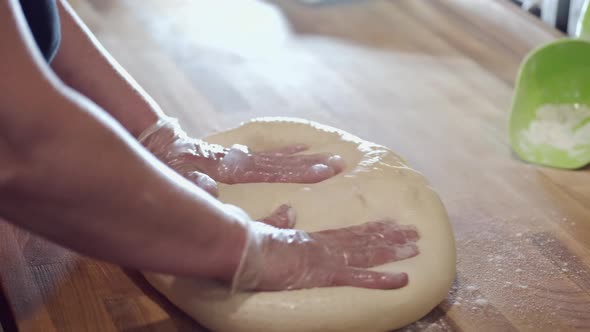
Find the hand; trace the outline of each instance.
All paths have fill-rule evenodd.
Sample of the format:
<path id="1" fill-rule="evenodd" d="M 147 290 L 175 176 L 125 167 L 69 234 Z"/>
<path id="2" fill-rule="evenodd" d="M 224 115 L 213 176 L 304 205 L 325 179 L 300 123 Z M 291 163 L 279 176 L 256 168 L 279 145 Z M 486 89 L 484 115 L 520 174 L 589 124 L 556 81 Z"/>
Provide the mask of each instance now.
<path id="1" fill-rule="evenodd" d="M 289 229 L 294 227 L 296 222 L 296 215 L 295 210 L 288 205 L 283 204 L 272 213 L 272 214 L 265 218 L 260 220 L 260 222 L 264 223 L 271 226 L 278 228 L 289 228 Z"/>
<path id="2" fill-rule="evenodd" d="M 139 137 L 139 141 L 157 157 L 179 173 L 213 195 L 217 197 L 217 185 L 215 181 L 230 184 L 260 182 L 306 183 L 317 183 L 329 178 L 341 172 L 344 168 L 344 163 L 341 157 L 330 154 L 322 154 L 300 155 L 296 154 L 309 148 L 304 145 L 293 145 L 272 151 L 252 152 L 247 147 L 237 145 L 227 148 L 188 137 L 174 119 L 161 119 L 158 123 L 148 129 Z"/>
<path id="3" fill-rule="evenodd" d="M 221 159 L 216 168 L 210 170 L 210 174 L 220 182 L 231 184 L 240 183 L 266 182 L 299 183 L 317 183 L 336 175 L 344 169 L 344 162 L 340 156 L 327 154 L 295 155 L 308 149 L 307 145 L 291 145 L 273 151 L 253 152 L 249 151 L 247 147 L 235 144 Z"/>
<path id="4" fill-rule="evenodd" d="M 343 228 L 310 233 L 291 229 L 280 229 L 273 226 L 293 227 L 296 217 L 290 207 L 283 205 L 270 216 L 259 222 L 250 222 L 249 241 L 239 268 L 233 279 L 232 290 L 251 290 L 266 291 L 289 290 L 318 287 L 345 286 L 379 289 L 394 289 L 404 287 L 408 282 L 407 273 L 385 273 L 370 271 L 367 268 L 416 256 L 419 252 L 416 242 L 420 237 L 414 226 L 400 225 L 388 220 L 370 222 L 360 225 Z"/>

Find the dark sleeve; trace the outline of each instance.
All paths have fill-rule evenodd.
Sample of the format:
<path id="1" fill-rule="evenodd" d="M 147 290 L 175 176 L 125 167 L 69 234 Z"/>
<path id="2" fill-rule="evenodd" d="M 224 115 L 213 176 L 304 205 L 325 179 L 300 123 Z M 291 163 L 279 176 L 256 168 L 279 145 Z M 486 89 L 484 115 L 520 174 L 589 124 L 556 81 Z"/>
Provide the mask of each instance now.
<path id="1" fill-rule="evenodd" d="M 24 14 L 37 45 L 47 62 L 51 62 L 58 49 L 61 37 L 59 17 L 56 2 L 56 0 L 20 0 L 21 5 Z"/>

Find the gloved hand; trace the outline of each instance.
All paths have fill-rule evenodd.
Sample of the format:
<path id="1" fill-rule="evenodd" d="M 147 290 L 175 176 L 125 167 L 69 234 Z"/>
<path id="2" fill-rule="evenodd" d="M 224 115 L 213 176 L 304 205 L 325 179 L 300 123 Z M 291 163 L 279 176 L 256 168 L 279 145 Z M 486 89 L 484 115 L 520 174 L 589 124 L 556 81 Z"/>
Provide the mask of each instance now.
<path id="1" fill-rule="evenodd" d="M 211 194 L 217 197 L 217 186 L 216 181 L 229 184 L 260 182 L 309 183 L 320 182 L 337 174 L 343 170 L 345 164 L 340 156 L 325 154 L 297 155 L 309 148 L 303 145 L 292 145 L 274 151 L 256 152 L 249 151 L 247 147 L 237 145 L 229 148 L 188 137 L 179 125 L 176 119 L 163 117 L 155 124 L 143 132 L 138 139 L 149 151 L 180 174 Z"/>
<path id="2" fill-rule="evenodd" d="M 227 205 L 228 209 L 246 225 L 248 237 L 239 267 L 233 278 L 232 291 L 246 291 L 250 290 L 267 291 L 290 290 L 315 287 L 346 286 L 380 289 L 393 289 L 403 287 L 408 283 L 407 273 L 385 273 L 370 271 L 367 268 L 416 256 L 419 252 L 416 242 L 420 237 L 415 227 L 397 224 L 390 220 L 376 221 L 344 228 L 307 233 L 303 231 L 276 227 L 292 227 L 295 222 L 295 214 L 290 207 L 283 205 L 269 217 L 260 222 L 249 221 L 248 215 L 235 206 Z"/>

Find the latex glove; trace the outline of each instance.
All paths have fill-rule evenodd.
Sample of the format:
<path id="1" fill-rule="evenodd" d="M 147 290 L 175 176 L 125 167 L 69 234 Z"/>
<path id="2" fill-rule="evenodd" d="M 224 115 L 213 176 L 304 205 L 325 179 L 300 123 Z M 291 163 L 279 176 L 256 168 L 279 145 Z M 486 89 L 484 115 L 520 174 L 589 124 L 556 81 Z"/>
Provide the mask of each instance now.
<path id="1" fill-rule="evenodd" d="M 282 206 L 262 222 L 248 222 L 248 216 L 238 208 L 228 205 L 244 222 L 248 229 L 248 239 L 238 270 L 233 278 L 232 291 L 246 291 L 251 290 L 266 291 L 289 290 L 305 288 L 337 286 L 348 286 L 379 289 L 393 289 L 403 287 L 408 283 L 407 273 L 384 273 L 367 270 L 367 268 L 416 256 L 419 252 L 416 242 L 420 237 L 415 227 L 397 224 L 389 220 L 372 222 L 350 227 L 309 233 L 299 230 L 275 228 L 273 224 L 293 226 L 295 219 L 294 211 L 287 206 Z"/>
<path id="2" fill-rule="evenodd" d="M 217 197 L 217 186 L 215 181 L 230 184 L 260 182 L 313 183 L 319 182 L 329 178 L 342 171 L 344 167 L 344 163 L 341 157 L 330 154 L 316 154 L 302 155 L 296 154 L 309 148 L 303 145 L 292 145 L 274 151 L 252 152 L 247 147 L 238 145 L 228 148 L 189 137 L 180 127 L 176 119 L 166 117 L 161 119 L 139 136 L 139 140 L 149 151 L 176 171 L 213 195 Z"/>

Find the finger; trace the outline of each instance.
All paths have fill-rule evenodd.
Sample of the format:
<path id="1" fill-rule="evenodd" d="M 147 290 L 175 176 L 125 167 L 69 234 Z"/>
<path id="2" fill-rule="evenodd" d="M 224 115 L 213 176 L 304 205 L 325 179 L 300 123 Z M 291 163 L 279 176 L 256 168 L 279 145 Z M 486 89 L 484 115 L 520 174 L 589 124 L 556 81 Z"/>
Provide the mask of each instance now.
<path id="1" fill-rule="evenodd" d="M 404 225 L 398 224 L 394 221 L 377 221 L 375 222 L 370 222 L 353 227 L 352 231 L 358 235 L 369 234 L 379 234 L 385 243 L 390 244 L 404 244 L 410 242 L 416 242 L 419 238 L 419 234 L 415 226 L 411 225 Z M 366 243 L 361 240 L 359 245 L 365 245 Z M 380 243 L 378 242 L 374 244 L 380 245 Z"/>
<path id="2" fill-rule="evenodd" d="M 345 164 L 342 158 L 338 156 L 333 156 L 329 157 L 325 156 L 316 156 L 312 157 L 294 156 L 295 158 L 277 158 L 265 160 L 254 158 L 254 162 L 252 166 L 257 170 L 261 171 L 270 172 L 297 173 L 304 174 L 310 170 L 313 167 L 317 165 L 323 165 L 333 170 L 334 175 L 344 171 Z"/>
<path id="3" fill-rule="evenodd" d="M 256 159 L 263 161 L 270 161 L 281 160 L 286 162 L 293 161 L 313 159 L 320 160 L 330 158 L 331 154 L 318 153 L 312 154 L 303 154 L 299 155 L 282 153 L 274 153 L 262 152 L 260 153 L 253 153 L 252 156 Z"/>
<path id="4" fill-rule="evenodd" d="M 271 155 L 266 155 L 254 154 L 252 157 L 257 167 L 269 167 L 294 168 L 308 167 L 317 164 L 323 164 L 336 167 L 340 164 L 341 157 L 333 155 L 325 154 L 301 155 L 279 155 L 275 154 Z"/>
<path id="5" fill-rule="evenodd" d="M 401 245 L 417 241 L 419 237 L 418 232 L 414 229 L 403 229 L 400 227 L 388 227 L 374 233 L 363 233 L 359 234 L 358 238 L 354 243 L 358 246 L 362 247 L 371 245 L 396 244 Z"/>
<path id="6" fill-rule="evenodd" d="M 303 168 L 295 171 L 279 173 L 277 178 L 279 182 L 294 183 L 318 183 L 331 177 L 336 174 L 335 170 L 328 166 L 323 164 L 317 164 L 310 167 Z"/>
<path id="7" fill-rule="evenodd" d="M 227 183 L 275 182 L 288 183 L 315 183 L 320 182 L 333 176 L 343 169 L 343 160 L 338 156 L 331 156 L 329 157 L 321 155 L 307 156 L 280 156 L 266 157 L 256 154 L 250 156 L 241 151 L 232 149 L 222 160 L 219 168 L 219 172 L 218 180 Z"/>
<path id="8" fill-rule="evenodd" d="M 294 172 L 301 173 L 307 170 L 314 165 L 319 164 L 327 165 L 327 158 L 323 157 L 312 157 L 294 156 L 298 158 L 279 157 L 266 159 L 264 159 L 263 159 L 258 156 L 252 158 L 251 170 L 273 173 L 279 173 L 277 172 L 285 173 Z"/>
<path id="9" fill-rule="evenodd" d="M 412 225 L 405 225 L 385 223 L 383 228 L 380 232 L 388 242 L 400 244 L 419 241 L 420 235 L 416 227 Z"/>
<path id="10" fill-rule="evenodd" d="M 247 183 L 252 181 L 244 181 L 240 178 L 244 177 L 244 173 L 255 168 L 252 158 L 241 150 L 232 148 L 220 161 L 216 169 L 217 179 L 221 182 L 229 184 L 242 183 Z"/>
<path id="11" fill-rule="evenodd" d="M 226 183 L 230 184 L 245 183 L 272 183 L 279 182 L 280 174 L 273 173 L 269 173 L 257 171 L 247 171 L 240 173 L 234 174 L 233 177 L 229 178 Z"/>
<path id="12" fill-rule="evenodd" d="M 284 204 L 278 208 L 269 216 L 261 220 L 260 221 L 266 224 L 279 228 L 293 228 L 295 224 L 296 220 L 296 214 L 294 209 L 288 205 Z"/>
<path id="13" fill-rule="evenodd" d="M 273 182 L 309 183 L 315 183 L 325 179 L 337 173 L 328 166 L 321 164 L 309 164 L 293 166 L 278 164 L 273 164 L 263 165 L 257 164 L 252 168 L 244 171 L 267 174 L 272 174 Z M 240 173 L 238 172 L 238 178 Z"/>
<path id="14" fill-rule="evenodd" d="M 335 175 L 337 171 L 329 166 L 322 164 L 317 164 L 312 166 L 304 172 L 301 176 L 302 181 L 306 183 L 317 183 L 325 180 Z"/>
<path id="15" fill-rule="evenodd" d="M 339 229 L 326 230 L 315 233 L 313 236 L 326 243 L 332 246 L 343 247 L 352 250 L 359 248 L 362 249 L 369 247 L 387 246 L 398 245 L 403 245 L 415 242 L 419 237 L 417 230 L 412 226 L 401 225 L 383 222 L 370 222 L 362 224 Z"/>
<path id="16" fill-rule="evenodd" d="M 305 144 L 295 144 L 287 146 L 276 149 L 272 149 L 259 152 L 256 154 L 267 155 L 276 155 L 274 154 L 290 155 L 305 151 L 309 149 L 309 146 Z"/>
<path id="17" fill-rule="evenodd" d="M 278 172 L 274 173 L 257 171 L 251 171 L 235 174 L 233 178 L 224 180 L 223 182 L 230 183 L 317 183 L 335 174 L 333 171 L 325 166 L 318 166 L 304 173 Z"/>
<path id="18" fill-rule="evenodd" d="M 402 244 L 410 242 L 416 242 L 420 237 L 417 229 L 413 228 L 409 228 L 405 229 L 398 229 L 396 230 L 390 229 L 384 232 L 384 237 L 389 240 L 395 243 Z"/>
<path id="19" fill-rule="evenodd" d="M 344 159 L 340 156 L 336 155 L 332 155 L 334 156 L 329 157 L 326 163 L 326 165 L 334 169 L 335 173 L 337 174 L 343 171 L 346 167 Z"/>
<path id="20" fill-rule="evenodd" d="M 397 245 L 387 246 L 371 247 L 360 249 L 345 250 L 344 253 L 348 266 L 366 268 L 381 265 L 392 262 L 410 258 L 416 256 L 419 252 L 418 247 L 414 244 L 408 244 L 404 245 Z"/>
<path id="21" fill-rule="evenodd" d="M 240 169 L 252 169 L 255 165 L 250 155 L 236 148 L 232 148 L 221 160 L 219 167 L 224 170 L 228 172 L 233 173 Z"/>
<path id="22" fill-rule="evenodd" d="M 203 158 L 202 156 L 186 153 L 188 154 L 182 154 L 175 157 L 175 160 L 170 162 L 173 167 L 177 169 L 184 168 L 188 168 L 194 170 L 198 170 L 203 173 L 208 174 L 212 177 L 218 172 L 218 167 L 220 163 L 218 160 L 209 158 Z"/>
<path id="23" fill-rule="evenodd" d="M 257 156 L 253 157 L 256 170 L 272 173 L 277 172 L 291 174 L 298 174 L 303 177 L 314 171 L 318 167 L 326 167 L 331 170 L 327 176 L 332 176 L 341 172 L 344 170 L 345 166 L 344 160 L 339 156 L 335 155 L 312 155 L 308 156 L 290 156 L 270 158 L 261 158 Z"/>
<path id="24" fill-rule="evenodd" d="M 397 289 L 406 286 L 409 280 L 407 273 L 384 273 L 372 271 L 348 268 L 334 273 L 333 274 L 328 286 L 348 286 L 375 289 Z"/>
<path id="25" fill-rule="evenodd" d="M 203 173 L 197 172 L 191 172 L 185 176 L 188 179 L 205 191 L 210 194 L 214 197 L 218 197 L 218 187 L 216 182 L 212 178 L 207 175 Z"/>

